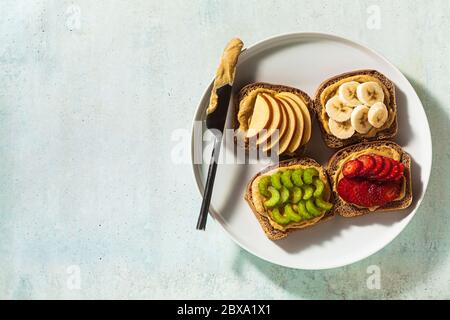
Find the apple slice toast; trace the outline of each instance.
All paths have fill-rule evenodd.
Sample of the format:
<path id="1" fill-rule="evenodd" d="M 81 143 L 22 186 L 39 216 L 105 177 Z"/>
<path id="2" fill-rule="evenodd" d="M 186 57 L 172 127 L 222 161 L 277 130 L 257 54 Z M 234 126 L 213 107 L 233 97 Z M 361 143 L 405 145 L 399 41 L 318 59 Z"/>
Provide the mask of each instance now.
<path id="1" fill-rule="evenodd" d="M 310 141 L 312 124 L 311 119 L 311 112 L 313 112 L 313 103 L 309 96 L 304 92 L 298 89 L 281 85 L 270 84 L 266 83 L 252 83 L 242 88 L 237 97 L 237 105 L 235 117 L 235 129 L 239 130 L 237 137 L 245 140 L 245 148 L 249 149 L 253 146 L 259 148 L 268 153 L 276 152 L 279 156 L 291 156 L 300 154 L 302 149 Z"/>

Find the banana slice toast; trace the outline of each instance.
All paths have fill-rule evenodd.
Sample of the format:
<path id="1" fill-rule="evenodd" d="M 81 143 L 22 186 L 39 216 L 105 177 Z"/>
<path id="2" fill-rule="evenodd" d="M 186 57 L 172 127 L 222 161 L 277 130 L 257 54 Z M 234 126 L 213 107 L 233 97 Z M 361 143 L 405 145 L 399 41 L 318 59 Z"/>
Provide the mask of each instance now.
<path id="1" fill-rule="evenodd" d="M 326 145 L 331 148 L 339 148 L 359 142 L 389 139 L 395 136 L 397 132 L 397 108 L 394 84 L 387 77 L 375 70 L 359 70 L 335 76 L 324 81 L 317 90 L 314 100 L 315 113 Z"/>

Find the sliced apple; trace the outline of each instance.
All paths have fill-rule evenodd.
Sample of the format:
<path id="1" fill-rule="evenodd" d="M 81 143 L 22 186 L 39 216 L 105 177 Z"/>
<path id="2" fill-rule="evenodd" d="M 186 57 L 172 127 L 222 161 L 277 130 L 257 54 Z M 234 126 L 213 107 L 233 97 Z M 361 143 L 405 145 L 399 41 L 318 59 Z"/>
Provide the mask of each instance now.
<path id="1" fill-rule="evenodd" d="M 304 122 L 302 114 L 299 108 L 295 104 L 295 102 L 284 97 L 278 97 L 278 99 L 282 101 L 290 111 L 290 117 L 294 120 L 292 126 L 293 130 L 293 134 L 286 149 L 289 153 L 293 153 L 300 147 L 303 134 L 304 130 Z"/>
<path id="2" fill-rule="evenodd" d="M 267 102 L 271 108 L 272 112 L 272 116 L 270 124 L 264 132 L 259 135 L 256 144 L 259 145 L 264 143 L 267 144 L 268 139 L 272 137 L 278 129 L 278 139 L 282 134 L 282 125 L 283 117 L 280 104 L 270 95 L 263 93 L 262 96 Z"/>
<path id="3" fill-rule="evenodd" d="M 294 112 L 294 107 L 290 106 L 289 102 L 281 98 L 277 98 L 275 95 L 275 99 L 279 101 L 285 111 L 286 117 L 287 126 L 285 131 L 279 142 L 279 149 L 278 154 L 284 153 L 288 148 L 291 144 L 293 138 L 298 139 L 297 148 L 300 143 L 302 131 L 296 130 L 297 126 L 298 118 Z M 298 138 L 295 136 L 300 135 Z M 301 113 L 299 111 L 300 115 L 301 117 Z"/>
<path id="4" fill-rule="evenodd" d="M 276 145 L 280 146 L 278 148 L 278 154 L 280 154 L 280 150 L 281 142 L 286 135 L 289 127 L 289 122 L 288 124 L 289 118 L 286 109 L 279 99 L 277 99 L 272 96 L 269 96 L 279 105 L 281 113 L 281 120 L 279 128 L 278 135 L 275 135 L 275 132 L 271 135 L 267 141 L 267 142 L 263 148 L 263 151 L 268 152 L 266 151 L 272 150 Z"/>
<path id="5" fill-rule="evenodd" d="M 255 100 L 255 103 L 251 119 L 249 124 L 249 128 L 246 135 L 247 138 L 251 138 L 255 136 L 260 133 L 264 129 L 265 129 L 269 126 L 272 115 L 272 110 L 267 100 L 262 97 L 261 94 L 258 94 Z"/>
<path id="6" fill-rule="evenodd" d="M 311 130 L 312 126 L 311 121 L 311 117 L 308 108 L 303 100 L 297 95 L 290 92 L 282 92 L 277 95 L 281 97 L 292 100 L 295 104 L 292 105 L 294 105 L 301 110 L 304 122 L 304 126 L 303 133 L 300 145 L 302 146 L 306 144 L 310 139 L 311 135 Z"/>

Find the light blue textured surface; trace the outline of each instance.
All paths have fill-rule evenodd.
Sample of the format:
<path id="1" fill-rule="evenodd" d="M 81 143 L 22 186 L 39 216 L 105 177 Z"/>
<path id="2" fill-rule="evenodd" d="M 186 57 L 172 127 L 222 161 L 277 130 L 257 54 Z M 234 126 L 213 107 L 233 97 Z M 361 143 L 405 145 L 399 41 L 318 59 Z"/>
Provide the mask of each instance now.
<path id="1" fill-rule="evenodd" d="M 449 80 L 449 1 L 244 1 L 124 1 L 11 1 L 0 2 L 0 210 L 0 298 L 374 298 L 450 298 L 450 217 Z M 359 41 L 381 52 L 409 78 L 425 106 L 433 137 L 433 170 L 427 194 L 415 218 L 399 237 L 377 254 L 351 266 L 319 272 L 291 270 L 267 263 L 243 251 L 211 219 L 206 234 L 194 229 L 201 199 L 194 185 L 190 165 L 171 165 L 172 131 L 177 128 L 189 129 L 193 113 L 205 88 L 210 82 L 223 47 L 229 38 L 239 35 L 248 45 L 275 34 L 300 31 L 330 32 Z M 369 290 L 366 285 L 367 269 L 372 264 L 381 268 L 381 290 Z M 371 4 L 380 7 L 381 29 L 371 29 L 366 26 Z M 80 287 L 72 282 L 79 270 Z"/>

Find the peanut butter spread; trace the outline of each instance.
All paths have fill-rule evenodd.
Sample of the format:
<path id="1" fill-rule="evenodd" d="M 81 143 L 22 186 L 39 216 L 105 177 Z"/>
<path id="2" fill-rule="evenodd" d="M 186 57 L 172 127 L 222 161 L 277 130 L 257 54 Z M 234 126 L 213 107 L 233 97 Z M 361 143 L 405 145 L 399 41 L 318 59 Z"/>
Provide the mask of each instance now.
<path id="1" fill-rule="evenodd" d="M 234 81 L 237 61 L 240 54 L 243 46 L 243 42 L 238 38 L 234 38 L 229 42 L 224 50 L 219 66 L 217 70 L 211 94 L 210 101 L 209 105 L 207 109 L 207 114 L 214 112 L 217 107 L 218 99 L 216 90 L 221 87 L 225 85 L 230 84 L 231 85 Z"/>
<path id="2" fill-rule="evenodd" d="M 342 79 L 339 81 L 330 85 L 323 90 L 320 95 L 320 102 L 323 107 L 320 115 L 323 126 L 325 130 L 328 134 L 331 134 L 328 124 L 328 116 L 325 109 L 326 102 L 331 98 L 338 95 L 338 90 L 340 85 L 347 82 L 354 81 L 361 83 L 372 81 L 376 82 L 380 85 L 383 90 L 384 94 L 384 103 L 388 110 L 388 118 L 383 126 L 379 128 L 372 127 L 366 134 L 354 133 L 364 137 L 373 137 L 379 132 L 391 126 L 394 120 L 396 115 L 396 111 L 394 106 L 395 102 L 391 104 L 391 100 L 395 97 L 391 97 L 390 93 L 386 86 L 377 78 L 369 75 L 355 75 Z"/>

